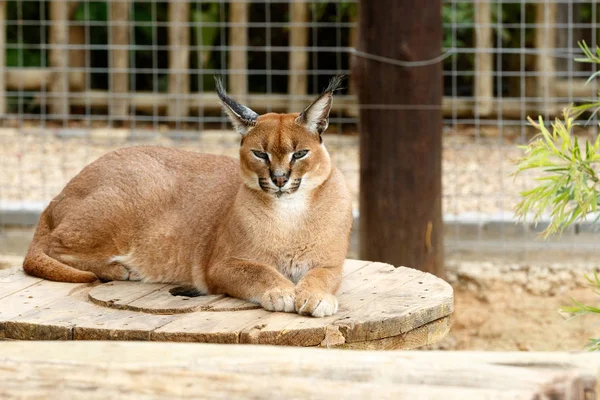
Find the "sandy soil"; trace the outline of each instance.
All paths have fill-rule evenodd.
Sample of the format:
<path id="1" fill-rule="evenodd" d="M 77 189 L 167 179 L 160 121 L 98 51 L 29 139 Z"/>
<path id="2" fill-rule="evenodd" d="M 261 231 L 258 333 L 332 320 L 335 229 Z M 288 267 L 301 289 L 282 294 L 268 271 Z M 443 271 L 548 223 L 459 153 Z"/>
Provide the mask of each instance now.
<path id="1" fill-rule="evenodd" d="M 561 306 L 570 305 L 572 297 L 585 304 L 596 305 L 600 304 L 600 297 L 587 288 L 578 288 L 559 295 L 537 295 L 526 292 L 515 293 L 514 285 L 499 284 L 482 291 L 474 291 L 463 286 L 455 286 L 455 310 L 452 329 L 449 335 L 439 343 L 429 347 L 433 349 L 461 350 L 526 351 L 574 351 L 583 349 L 589 338 L 600 338 L 600 315 L 568 319 L 558 311 Z"/>

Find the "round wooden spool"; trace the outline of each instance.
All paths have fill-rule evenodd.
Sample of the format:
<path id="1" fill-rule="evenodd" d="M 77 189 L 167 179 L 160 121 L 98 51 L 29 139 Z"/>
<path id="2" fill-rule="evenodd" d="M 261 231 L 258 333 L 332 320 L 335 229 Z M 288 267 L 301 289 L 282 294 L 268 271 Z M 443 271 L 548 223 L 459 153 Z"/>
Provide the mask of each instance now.
<path id="1" fill-rule="evenodd" d="M 436 342 L 448 332 L 453 308 L 453 292 L 450 285 L 435 276 L 405 267 L 396 268 L 387 264 L 354 260 L 347 260 L 344 267 L 344 279 L 337 296 L 340 304 L 339 310 L 333 317 L 313 318 L 290 313 L 275 313 L 266 311 L 251 303 L 221 295 L 190 297 L 170 294 L 175 285 L 147 284 L 136 282 L 112 282 L 101 284 L 76 284 L 52 282 L 25 275 L 21 268 L 0 271 L 0 339 L 41 340 L 136 340 L 314 346 L 372 349 L 409 349 Z"/>

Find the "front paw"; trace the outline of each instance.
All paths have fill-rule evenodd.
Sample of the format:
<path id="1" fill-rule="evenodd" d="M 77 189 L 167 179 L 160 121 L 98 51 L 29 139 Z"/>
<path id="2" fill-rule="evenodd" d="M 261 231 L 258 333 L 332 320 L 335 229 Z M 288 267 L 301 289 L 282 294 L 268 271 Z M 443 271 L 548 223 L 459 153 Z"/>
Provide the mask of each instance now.
<path id="1" fill-rule="evenodd" d="M 295 312 L 295 291 L 293 286 L 282 288 L 278 287 L 270 289 L 262 295 L 260 303 L 263 308 L 269 311 Z"/>
<path id="2" fill-rule="evenodd" d="M 308 315 L 315 317 L 323 317 L 330 316 L 336 313 L 338 309 L 338 301 L 334 295 L 321 291 L 312 291 L 304 289 L 296 289 L 296 295 L 295 306 L 296 310 L 299 314 Z"/>

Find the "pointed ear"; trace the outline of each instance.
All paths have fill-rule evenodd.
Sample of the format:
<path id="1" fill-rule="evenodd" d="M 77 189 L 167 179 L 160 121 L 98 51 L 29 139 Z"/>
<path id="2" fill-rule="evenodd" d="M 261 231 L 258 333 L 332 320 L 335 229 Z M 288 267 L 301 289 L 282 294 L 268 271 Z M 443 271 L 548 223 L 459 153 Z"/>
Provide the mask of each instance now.
<path id="1" fill-rule="evenodd" d="M 331 79 L 327 87 L 319 97 L 298 116 L 296 122 L 306 127 L 312 133 L 320 135 L 327 129 L 329 121 L 329 114 L 331 109 L 333 93 L 337 90 L 341 89 L 341 84 L 343 80 L 344 76 L 337 76 Z"/>
<path id="2" fill-rule="evenodd" d="M 218 95 L 221 101 L 222 107 L 227 114 L 235 130 L 243 136 L 245 136 L 256 124 L 256 119 L 258 118 L 258 114 L 249 108 L 228 97 L 223 86 L 222 80 L 218 77 L 215 77 L 216 89 Z"/>

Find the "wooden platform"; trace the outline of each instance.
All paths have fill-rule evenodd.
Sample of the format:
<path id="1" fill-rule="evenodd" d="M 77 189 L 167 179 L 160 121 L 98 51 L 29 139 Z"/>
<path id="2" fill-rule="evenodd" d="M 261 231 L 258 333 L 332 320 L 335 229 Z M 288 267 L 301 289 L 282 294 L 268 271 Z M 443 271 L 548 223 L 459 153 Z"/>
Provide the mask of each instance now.
<path id="1" fill-rule="evenodd" d="M 366 349 L 409 349 L 436 342 L 448 332 L 453 308 L 453 292 L 450 285 L 432 275 L 404 267 L 395 268 L 386 264 L 352 260 L 345 263 L 343 284 L 337 295 L 341 307 L 336 315 L 325 318 L 312 318 L 289 313 L 272 313 L 259 308 L 254 304 L 221 295 L 193 297 L 174 296 L 170 293 L 171 285 L 130 282 L 111 282 L 103 284 L 76 284 L 52 282 L 28 276 L 19 268 L 0 271 L 0 339 L 37 340 L 128 340 L 262 344 L 304 346 L 339 347 Z"/>

